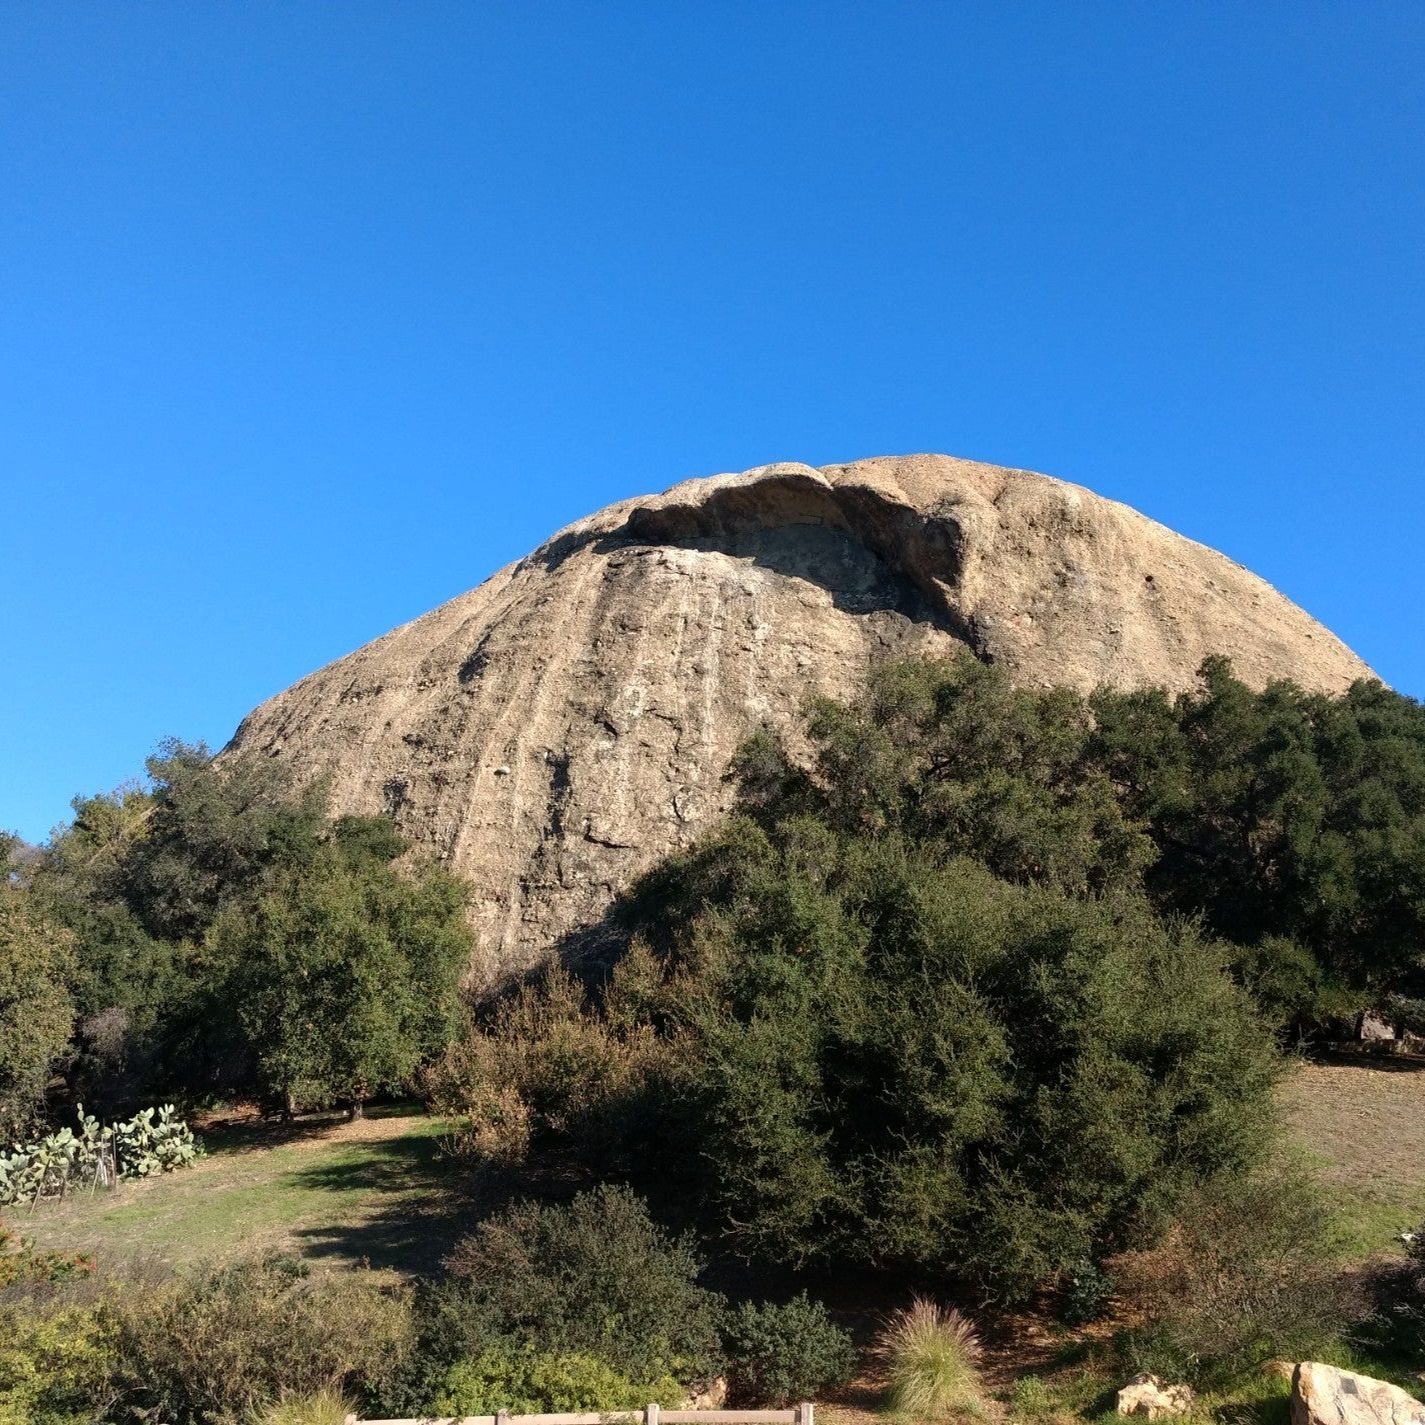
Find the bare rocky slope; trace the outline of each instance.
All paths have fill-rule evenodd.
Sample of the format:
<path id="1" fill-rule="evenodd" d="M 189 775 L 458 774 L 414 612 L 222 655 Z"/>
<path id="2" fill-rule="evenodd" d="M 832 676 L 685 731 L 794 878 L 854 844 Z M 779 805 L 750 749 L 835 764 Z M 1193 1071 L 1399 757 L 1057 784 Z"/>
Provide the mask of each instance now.
<path id="1" fill-rule="evenodd" d="M 698 837 L 730 803 L 724 772 L 737 743 L 762 724 L 794 735 L 800 706 L 810 693 L 853 694 L 870 662 L 891 655 L 948 653 L 967 645 L 1026 684 L 1190 686 L 1204 655 L 1224 652 L 1252 685 L 1287 677 L 1310 689 L 1340 691 L 1371 671 L 1337 638 L 1247 569 L 1119 504 L 1042 475 L 931 454 L 823 467 L 783 464 L 683 483 L 658 496 L 623 501 L 572 525 L 471 591 L 302 680 L 246 717 L 227 750 L 283 758 L 298 776 L 329 775 L 338 811 L 390 810 L 407 836 L 433 849 L 473 883 L 478 983 L 524 968 L 600 917 L 616 892 L 665 853 Z"/>

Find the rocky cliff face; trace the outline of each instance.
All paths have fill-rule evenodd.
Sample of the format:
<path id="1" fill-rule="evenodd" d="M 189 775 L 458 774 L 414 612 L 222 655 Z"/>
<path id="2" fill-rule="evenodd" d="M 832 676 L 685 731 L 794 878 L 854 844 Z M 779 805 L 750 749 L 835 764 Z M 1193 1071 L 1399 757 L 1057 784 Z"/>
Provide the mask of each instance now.
<path id="1" fill-rule="evenodd" d="M 1311 689 L 1339 691 L 1371 671 L 1334 636 L 1249 571 L 1122 506 L 1046 476 L 928 454 L 821 468 L 784 464 L 684 483 L 659 496 L 622 502 L 576 523 L 472 591 L 304 679 L 245 718 L 228 749 L 283 758 L 299 777 L 328 774 L 338 811 L 389 810 L 410 839 L 431 847 L 474 884 L 478 982 L 523 968 L 599 917 L 615 893 L 669 850 L 698 837 L 729 804 L 723 773 L 738 742 L 761 724 L 792 733 L 808 694 L 851 695 L 873 660 L 896 655 L 949 653 L 967 645 L 1027 684 L 1189 686 L 1204 655 L 1223 652 L 1252 685 L 1288 677 Z"/>

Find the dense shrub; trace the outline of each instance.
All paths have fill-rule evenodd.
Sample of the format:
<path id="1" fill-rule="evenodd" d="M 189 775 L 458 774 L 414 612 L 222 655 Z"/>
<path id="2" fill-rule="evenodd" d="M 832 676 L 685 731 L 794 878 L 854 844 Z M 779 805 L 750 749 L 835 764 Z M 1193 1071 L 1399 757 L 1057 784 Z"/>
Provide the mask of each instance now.
<path id="1" fill-rule="evenodd" d="M 503 1408 L 516 1413 L 637 1409 L 652 1403 L 674 1407 L 685 1393 L 679 1383 L 666 1374 L 653 1381 L 635 1382 L 596 1357 L 579 1353 L 552 1354 L 527 1346 L 489 1346 L 474 1356 L 460 1360 L 447 1371 L 431 1409 L 438 1416 L 447 1417 L 492 1414 Z"/>
<path id="2" fill-rule="evenodd" d="M 1108 1308 L 1114 1284 L 1111 1276 L 1099 1265 L 1091 1261 L 1083 1261 L 1072 1266 L 1064 1275 L 1059 1302 L 1058 1317 L 1069 1326 L 1082 1326 L 1100 1318 Z"/>
<path id="3" fill-rule="evenodd" d="M 373 1094 L 407 1087 L 421 1064 L 437 1055 L 455 1038 L 460 1022 L 459 980 L 469 965 L 472 943 L 464 912 L 468 889 L 446 871 L 430 866 L 411 876 L 370 854 L 371 837 L 344 839 L 337 835 L 299 867 L 275 872 L 258 898 L 225 907 L 213 923 L 206 945 L 217 1014 L 230 1016 L 250 1056 L 259 1090 L 289 1109 L 347 1103 L 358 1109 Z"/>
<path id="4" fill-rule="evenodd" d="M 18 1237 L 0 1221 L 0 1292 L 15 1287 L 56 1283 L 87 1274 L 93 1270 L 93 1259 L 79 1254 L 36 1250 L 31 1242 Z"/>
<path id="5" fill-rule="evenodd" d="M 0 1302 L 0 1425 L 84 1425 L 102 1415 L 113 1403 L 114 1327 L 101 1306 L 70 1306 L 23 1301 Z"/>
<path id="6" fill-rule="evenodd" d="M 1237 964 L 1281 1021 L 1305 1023 L 1356 1001 L 1425 993 L 1425 707 L 1374 682 L 1360 682 L 1341 697 L 1308 694 L 1285 682 L 1256 693 L 1233 677 L 1226 659 L 1206 659 L 1196 689 L 1174 697 L 1160 690 L 1100 691 L 1087 698 L 1062 689 L 1015 689 L 1003 671 L 966 655 L 955 661 L 890 664 L 874 672 L 864 696 L 847 705 L 817 700 L 807 727 L 816 758 L 809 773 L 796 769 L 776 743 L 763 735 L 744 748 L 739 761 L 744 812 L 769 827 L 806 813 L 844 833 L 894 832 L 910 841 L 977 858 L 1000 878 L 1048 884 L 1077 895 L 1142 885 L 1159 911 L 1202 916 L 1206 930 L 1238 947 Z M 720 898 L 718 867 L 703 859 L 669 868 L 672 877 L 692 877 L 692 900 Z"/>
<path id="7" fill-rule="evenodd" d="M 151 788 L 127 787 L 107 796 L 75 799 L 75 819 L 1 886 L 70 937 L 75 947 L 65 983 L 79 1024 L 68 1058 L 72 1085 L 112 1116 L 155 1089 L 188 1100 L 263 1095 L 289 1108 L 347 1102 L 357 1106 L 370 1094 L 407 1085 L 420 1065 L 441 1052 L 460 1028 L 459 984 L 471 951 L 463 884 L 439 867 L 412 861 L 394 864 L 408 849 L 387 817 L 329 817 L 324 786 L 292 784 L 286 770 L 264 758 L 212 758 L 204 748 L 168 742 L 147 765 Z M 0 1026 L 4 1015 L 4 917 L 0 914 Z M 47 1073 L 50 1060 L 29 1054 L 30 1074 Z M 5 1055 L 0 1051 L 0 1096 L 4 1091 Z"/>
<path id="8" fill-rule="evenodd" d="M 76 1012 L 65 984 L 71 972 L 72 935 L 41 916 L 29 897 L 0 873 L 0 1144 L 7 1144 L 31 1130 L 40 1119 L 46 1086 L 68 1047 Z"/>
<path id="9" fill-rule="evenodd" d="M 1096 725 L 1089 756 L 1114 779 L 1125 814 L 1145 825 L 1158 853 L 1146 874 L 1147 888 L 1161 908 L 1201 915 L 1212 932 L 1243 947 L 1259 946 L 1269 937 L 1295 944 L 1314 958 L 1322 989 L 1345 989 L 1368 1001 L 1425 987 L 1425 963 L 1419 951 L 1425 929 L 1425 706 L 1373 682 L 1359 682 L 1340 698 L 1309 694 L 1282 682 L 1255 693 L 1233 677 L 1226 659 L 1208 659 L 1196 690 L 1172 700 L 1161 693 L 1100 694 L 1091 701 Z M 1287 984 L 1286 1006 L 1311 984 L 1305 976 Z"/>
<path id="10" fill-rule="evenodd" d="M 817 1255 L 962 1272 L 1003 1293 L 1022 1294 L 1129 1239 L 1139 1223 L 1161 1213 L 1191 1177 L 1238 1170 L 1259 1152 L 1276 1055 L 1247 998 L 1223 973 L 1221 951 L 1185 926 L 1163 923 L 1139 897 L 1080 899 L 1049 887 L 1008 884 L 967 859 L 946 859 L 884 831 L 875 837 L 839 833 L 822 821 L 798 816 L 769 831 L 738 820 L 698 857 L 693 882 L 715 867 L 721 888 L 668 960 L 667 1013 L 693 1041 L 679 1107 L 702 1149 L 696 1185 L 710 1214 L 749 1254 L 794 1262 Z"/>
<path id="11" fill-rule="evenodd" d="M 1109 1263 L 1121 1307 L 1140 1322 L 1124 1343 L 1133 1367 L 1181 1379 L 1228 1377 L 1273 1358 L 1305 1359 L 1336 1337 L 1363 1308 L 1357 1291 L 1330 1257 L 1329 1215 L 1305 1178 L 1280 1167 L 1238 1179 L 1225 1179 L 1190 1193 L 1179 1205 L 1174 1222 L 1156 1246 L 1123 1254 Z"/>
<path id="12" fill-rule="evenodd" d="M 661 1081 L 673 1061 L 669 1043 L 646 1024 L 620 1021 L 607 1012 L 607 1005 L 567 972 L 555 967 L 534 984 L 523 986 L 488 1008 L 476 1030 L 452 1046 L 423 1076 L 422 1086 L 433 1110 L 460 1120 L 455 1146 L 473 1160 L 508 1166 L 524 1162 L 529 1153 L 558 1144 L 574 1147 L 588 1172 L 607 1174 L 627 1166 L 632 1144 L 644 1153 L 657 1150 Z"/>
<path id="13" fill-rule="evenodd" d="M 412 1339 L 411 1311 L 405 1295 L 380 1288 L 372 1274 L 361 1270 L 316 1274 L 289 1258 L 268 1258 L 210 1271 L 116 1297 L 118 1380 L 128 1403 L 177 1424 L 236 1420 L 289 1396 L 346 1388 L 360 1395 L 378 1390 L 400 1367 Z"/>
<path id="14" fill-rule="evenodd" d="M 984 1404 L 978 1369 L 981 1345 L 971 1323 L 957 1311 L 920 1297 L 891 1317 L 877 1338 L 877 1353 L 884 1364 L 888 1385 L 888 1401 L 893 1411 L 917 1422 L 981 1414 Z"/>
<path id="15" fill-rule="evenodd" d="M 812 1300 L 804 1292 L 786 1303 L 745 1303 L 730 1313 L 724 1332 L 730 1390 L 735 1399 L 752 1407 L 781 1406 L 813 1399 L 844 1384 L 851 1377 L 856 1361 L 851 1334 L 832 1321 L 823 1304 Z"/>
<path id="16" fill-rule="evenodd" d="M 719 1297 L 695 1284 L 701 1266 L 688 1240 L 671 1238 L 651 1220 L 643 1203 L 625 1189 L 605 1186 L 582 1194 L 566 1206 L 518 1205 L 483 1223 L 454 1249 L 448 1261 L 449 1278 L 439 1293 L 434 1332 L 452 1358 L 477 1355 L 484 1347 L 510 1341 L 555 1354 L 590 1356 L 637 1383 L 671 1376 L 687 1384 L 714 1375 L 719 1362 L 718 1335 Z"/>
<path id="17" fill-rule="evenodd" d="M 816 761 L 806 773 L 764 737 L 740 753 L 741 811 L 692 852 L 673 857 L 636 887 L 617 912 L 627 934 L 648 944 L 662 976 L 635 1001 L 609 990 L 602 1013 L 652 1026 L 678 1048 L 677 1069 L 658 1084 L 697 1150 L 693 1170 L 673 1187 L 749 1254 L 794 1263 L 813 1256 L 900 1263 L 965 1275 L 1000 1295 L 1017 1296 L 1066 1280 L 1170 1215 L 1175 1197 L 1199 1181 L 1244 1171 L 1262 1151 L 1276 1061 L 1269 1027 L 1251 993 L 1282 1017 L 1318 1001 L 1300 945 L 1264 919 L 1249 948 L 1211 940 L 1191 922 L 1163 915 L 1143 889 L 1157 846 L 1144 829 L 1150 778 L 1164 807 L 1181 741 L 1204 707 L 1254 697 L 1211 666 L 1198 699 L 1104 695 L 1091 704 L 1069 693 L 1013 690 L 1000 672 L 970 660 L 883 668 L 858 705 L 815 704 L 809 727 Z"/>

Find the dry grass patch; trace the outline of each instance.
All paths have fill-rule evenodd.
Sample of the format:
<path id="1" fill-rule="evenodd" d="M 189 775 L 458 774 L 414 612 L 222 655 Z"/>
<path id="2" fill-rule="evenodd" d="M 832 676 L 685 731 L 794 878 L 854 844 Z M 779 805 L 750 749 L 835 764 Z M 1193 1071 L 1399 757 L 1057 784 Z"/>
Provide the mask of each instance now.
<path id="1" fill-rule="evenodd" d="M 1425 1222 L 1425 1062 L 1399 1059 L 1358 1060 L 1301 1063 L 1286 1076 L 1279 1091 L 1285 1131 L 1315 1169 L 1336 1212 L 1339 1256 L 1346 1261 L 1399 1250 L 1398 1234 Z"/>

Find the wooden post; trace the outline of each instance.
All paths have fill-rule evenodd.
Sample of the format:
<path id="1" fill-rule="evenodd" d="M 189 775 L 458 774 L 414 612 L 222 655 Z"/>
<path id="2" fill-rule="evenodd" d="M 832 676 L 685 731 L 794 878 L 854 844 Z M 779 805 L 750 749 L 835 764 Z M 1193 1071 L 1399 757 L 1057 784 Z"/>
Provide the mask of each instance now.
<path id="1" fill-rule="evenodd" d="M 660 1406 L 656 1401 L 648 1405 L 645 1412 L 645 1425 L 660 1425 Z"/>
<path id="2" fill-rule="evenodd" d="M 796 1407 L 796 1425 L 814 1425 L 814 1405 L 810 1402 L 803 1402 Z"/>
<path id="3" fill-rule="evenodd" d="M 496 1419 L 497 1425 L 508 1425 L 510 1418 L 510 1413 L 508 1409 L 499 1409 L 496 1413 Z"/>

